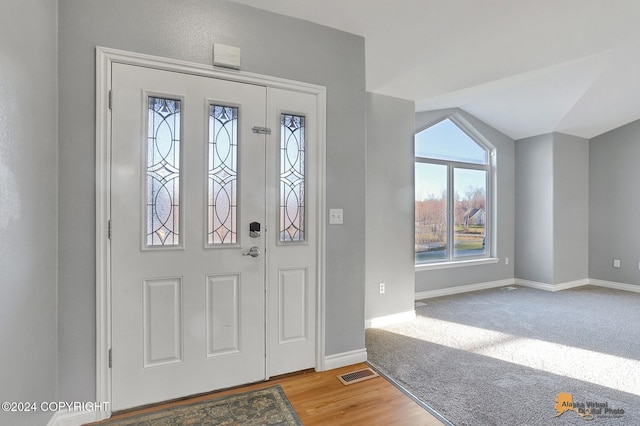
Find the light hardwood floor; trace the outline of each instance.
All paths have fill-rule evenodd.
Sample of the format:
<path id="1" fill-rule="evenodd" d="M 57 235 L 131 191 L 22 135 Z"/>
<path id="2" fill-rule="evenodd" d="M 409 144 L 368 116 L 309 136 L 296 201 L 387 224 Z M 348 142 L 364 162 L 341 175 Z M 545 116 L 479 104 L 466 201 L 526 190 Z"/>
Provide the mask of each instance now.
<path id="1" fill-rule="evenodd" d="M 366 363 L 323 372 L 304 372 L 226 391 L 222 391 L 125 413 L 113 415 L 112 419 L 136 415 L 145 412 L 161 410 L 170 406 L 193 403 L 202 400 L 253 389 L 257 389 L 279 384 L 304 425 L 365 425 L 370 426 L 381 425 L 406 426 L 443 426 L 441 422 L 383 377 L 377 377 L 345 386 L 338 380 L 336 376 L 367 367 Z"/>

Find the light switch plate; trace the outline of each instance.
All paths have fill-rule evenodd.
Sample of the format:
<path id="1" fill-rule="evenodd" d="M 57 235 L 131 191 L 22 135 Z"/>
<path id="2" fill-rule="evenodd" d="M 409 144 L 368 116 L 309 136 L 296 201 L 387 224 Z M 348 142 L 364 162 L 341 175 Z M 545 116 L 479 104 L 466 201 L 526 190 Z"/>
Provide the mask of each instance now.
<path id="1" fill-rule="evenodd" d="M 329 209 L 329 224 L 343 224 L 343 209 Z"/>

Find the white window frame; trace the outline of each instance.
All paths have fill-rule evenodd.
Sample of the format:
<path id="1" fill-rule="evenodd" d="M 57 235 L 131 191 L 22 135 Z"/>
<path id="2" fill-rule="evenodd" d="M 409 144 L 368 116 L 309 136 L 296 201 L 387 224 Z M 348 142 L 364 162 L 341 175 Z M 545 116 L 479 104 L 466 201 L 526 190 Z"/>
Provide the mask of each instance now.
<path id="1" fill-rule="evenodd" d="M 415 271 L 421 271 L 497 263 L 499 259 L 495 257 L 495 231 L 496 227 L 495 198 L 496 148 L 466 120 L 459 113 L 454 113 L 422 127 L 415 132 L 416 135 L 421 132 L 434 126 L 442 121 L 449 120 L 487 152 L 487 164 L 479 164 L 414 156 L 414 168 L 416 163 L 446 165 L 447 171 L 447 258 L 425 263 L 415 263 Z M 486 254 L 479 256 L 467 256 L 455 258 L 453 250 L 455 226 L 454 209 L 453 173 L 456 169 L 487 170 L 485 208 L 486 212 L 485 231 L 485 240 Z"/>

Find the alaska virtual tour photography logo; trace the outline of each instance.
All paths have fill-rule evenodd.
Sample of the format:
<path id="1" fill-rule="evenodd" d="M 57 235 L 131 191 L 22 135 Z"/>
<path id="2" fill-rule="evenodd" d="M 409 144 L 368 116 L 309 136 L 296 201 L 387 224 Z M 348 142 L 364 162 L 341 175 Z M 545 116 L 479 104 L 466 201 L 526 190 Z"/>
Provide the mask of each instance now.
<path id="1" fill-rule="evenodd" d="M 573 394 L 562 392 L 557 394 L 554 406 L 556 413 L 553 417 L 558 417 L 569 411 L 574 412 L 584 420 L 593 420 L 599 418 L 620 418 L 624 416 L 625 411 L 621 408 L 610 407 L 608 402 L 602 402 L 586 401 L 584 402 L 574 401 Z"/>

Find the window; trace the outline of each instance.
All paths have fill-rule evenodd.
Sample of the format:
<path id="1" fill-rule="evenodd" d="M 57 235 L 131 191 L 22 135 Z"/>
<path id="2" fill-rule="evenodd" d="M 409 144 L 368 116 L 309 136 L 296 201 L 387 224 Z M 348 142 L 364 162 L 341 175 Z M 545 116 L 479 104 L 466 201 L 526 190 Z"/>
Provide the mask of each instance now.
<path id="1" fill-rule="evenodd" d="M 444 262 L 450 262 L 489 257 L 490 252 L 491 204 L 490 189 L 492 149 L 484 142 L 459 118 L 452 116 L 416 133 L 415 140 L 415 265 Z"/>
<path id="2" fill-rule="evenodd" d="M 280 219 L 279 242 L 305 242 L 305 237 L 305 128 L 305 117 L 287 114 L 281 114 L 280 174 Z"/>
<path id="3" fill-rule="evenodd" d="M 210 104 L 209 109 L 208 173 L 208 245 L 232 245 L 237 243 L 237 217 L 238 139 L 238 107 L 233 107 Z"/>
<path id="4" fill-rule="evenodd" d="M 181 119 L 181 101 L 172 99 L 156 97 L 148 97 L 148 111 L 146 171 L 146 247 L 177 247 L 180 243 L 180 162 L 181 133 L 180 129 Z"/>

